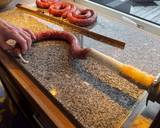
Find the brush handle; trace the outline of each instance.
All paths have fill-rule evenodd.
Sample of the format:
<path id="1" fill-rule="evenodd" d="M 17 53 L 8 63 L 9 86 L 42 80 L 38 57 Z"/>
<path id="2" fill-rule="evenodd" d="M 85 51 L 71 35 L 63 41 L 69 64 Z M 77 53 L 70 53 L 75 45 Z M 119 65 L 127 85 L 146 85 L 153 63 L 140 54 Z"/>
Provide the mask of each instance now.
<path id="1" fill-rule="evenodd" d="M 101 62 L 107 66 L 109 68 L 117 72 L 123 76 L 124 76 L 135 82 L 140 84 L 140 86 L 139 87 L 144 89 L 147 90 L 150 88 L 155 79 L 155 77 L 134 67 L 130 65 L 124 64 L 115 59 L 100 52 L 96 50 L 91 48 L 88 54 L 88 56 L 90 56 L 94 58 L 100 62 Z"/>
<path id="2" fill-rule="evenodd" d="M 117 60 L 100 52 L 92 48 L 91 48 L 88 54 L 88 56 L 90 56 L 94 58 L 99 62 L 101 62 L 111 69 L 117 72 L 120 72 L 121 67 L 122 69 L 123 64 Z"/>

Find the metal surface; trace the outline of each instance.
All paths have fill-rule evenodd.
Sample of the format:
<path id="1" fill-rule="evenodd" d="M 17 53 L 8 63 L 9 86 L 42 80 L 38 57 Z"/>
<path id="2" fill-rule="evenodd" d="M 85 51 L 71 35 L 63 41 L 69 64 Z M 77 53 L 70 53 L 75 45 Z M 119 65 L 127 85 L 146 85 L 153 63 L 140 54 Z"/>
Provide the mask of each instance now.
<path id="1" fill-rule="evenodd" d="M 160 116 L 160 111 L 159 111 L 155 119 L 151 125 L 150 128 L 159 128 L 160 126 L 160 120 L 159 122 Z"/>
<path id="2" fill-rule="evenodd" d="M 149 100 L 153 102 L 157 101 L 155 102 L 160 103 L 160 74 L 158 74 L 150 89 L 148 91 L 149 95 L 148 95 L 146 104 L 148 104 L 148 102 Z"/>

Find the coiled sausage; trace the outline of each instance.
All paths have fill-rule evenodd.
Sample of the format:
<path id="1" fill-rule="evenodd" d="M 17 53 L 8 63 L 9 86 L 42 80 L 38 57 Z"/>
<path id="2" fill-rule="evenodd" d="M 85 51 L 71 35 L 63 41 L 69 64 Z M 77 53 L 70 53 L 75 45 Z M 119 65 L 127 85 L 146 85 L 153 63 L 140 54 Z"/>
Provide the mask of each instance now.
<path id="1" fill-rule="evenodd" d="M 51 5 L 56 3 L 60 1 L 61 0 L 36 0 L 36 3 L 37 7 L 45 9 L 48 9 Z"/>
<path id="2" fill-rule="evenodd" d="M 76 9 L 76 8 L 73 4 L 65 2 L 59 2 L 57 3 L 56 3 L 50 6 L 49 10 L 48 10 L 50 14 L 51 14 L 57 17 L 61 17 L 66 18 L 68 13 L 71 12 L 75 11 Z"/>
<path id="3" fill-rule="evenodd" d="M 95 23 L 97 19 L 97 15 L 96 14 L 93 10 L 89 9 L 79 10 L 81 9 L 77 10 L 73 12 L 68 13 L 67 18 L 70 23 L 83 27 L 91 25 Z"/>
<path id="4" fill-rule="evenodd" d="M 48 11 L 51 14 L 57 17 L 67 18 L 67 19 L 69 22 L 78 26 L 85 27 L 91 25 L 95 23 L 97 19 L 97 15 L 96 14 L 93 10 L 89 9 L 76 9 L 78 8 L 74 5 L 70 3 L 66 2 L 60 2 L 60 0 L 36 0 L 36 3 L 38 7 L 43 8 L 47 8 L 45 9 L 49 8 Z"/>

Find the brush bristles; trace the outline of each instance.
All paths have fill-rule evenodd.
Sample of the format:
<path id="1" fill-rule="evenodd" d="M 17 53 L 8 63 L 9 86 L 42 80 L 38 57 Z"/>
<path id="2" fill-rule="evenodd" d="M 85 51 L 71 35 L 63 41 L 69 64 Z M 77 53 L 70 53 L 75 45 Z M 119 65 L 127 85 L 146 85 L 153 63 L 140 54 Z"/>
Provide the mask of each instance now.
<path id="1" fill-rule="evenodd" d="M 121 69 L 121 73 L 125 76 L 138 83 L 142 85 L 144 89 L 148 90 L 146 89 L 150 88 L 151 85 L 154 81 L 155 77 L 151 75 L 136 68 L 132 66 L 128 65 L 124 65 Z"/>

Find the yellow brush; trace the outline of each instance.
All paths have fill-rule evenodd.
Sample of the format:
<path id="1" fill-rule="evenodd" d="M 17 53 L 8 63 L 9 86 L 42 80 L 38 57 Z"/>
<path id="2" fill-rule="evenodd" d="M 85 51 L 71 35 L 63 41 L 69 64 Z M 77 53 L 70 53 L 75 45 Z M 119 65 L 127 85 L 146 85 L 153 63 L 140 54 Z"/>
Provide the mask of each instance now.
<path id="1" fill-rule="evenodd" d="M 108 67 L 115 71 L 132 80 L 140 84 L 142 88 L 146 89 L 147 90 L 149 89 L 156 78 L 154 76 L 140 70 L 130 65 L 124 64 L 111 57 L 101 53 L 101 52 L 98 51 L 94 49 L 91 49 L 89 53 L 88 54 L 88 55 L 93 57 L 95 58 L 106 65 Z"/>
<path id="2" fill-rule="evenodd" d="M 154 76 L 140 70 L 130 65 L 123 64 L 121 68 L 120 69 L 121 74 L 131 79 L 132 80 L 133 80 L 141 85 L 142 87 L 143 88 L 147 90 L 150 88 L 155 79 L 155 78 Z"/>

